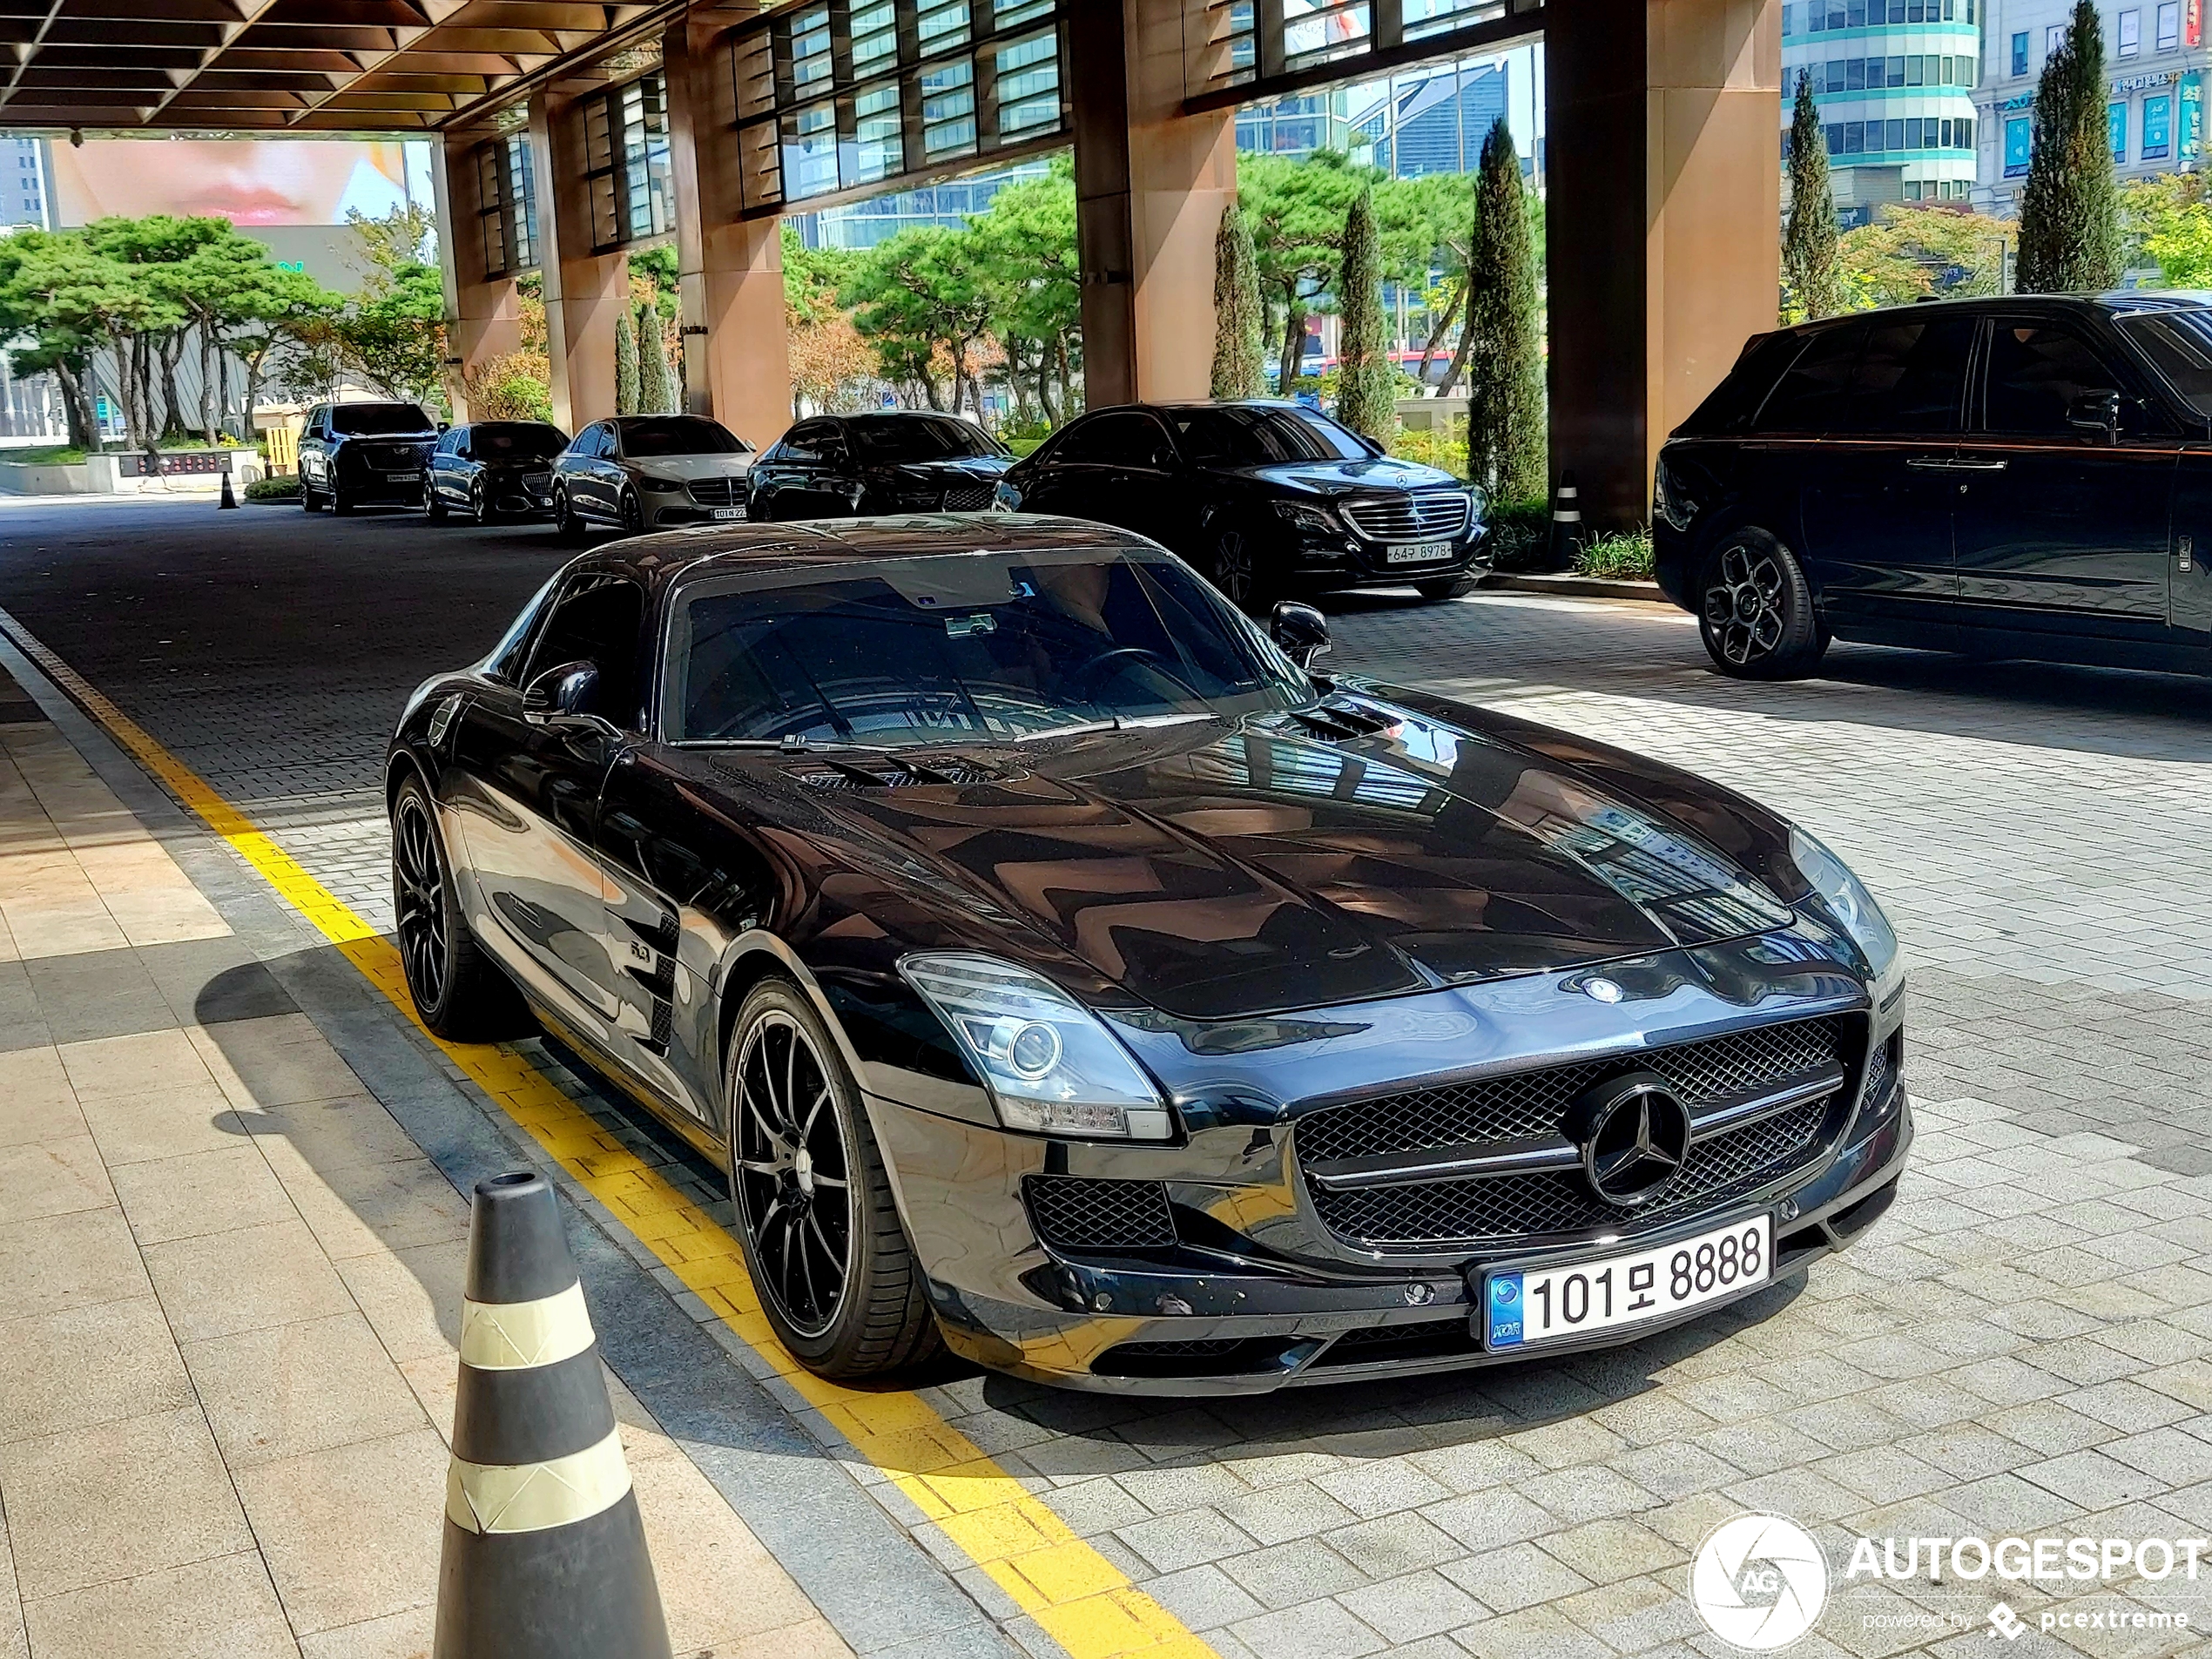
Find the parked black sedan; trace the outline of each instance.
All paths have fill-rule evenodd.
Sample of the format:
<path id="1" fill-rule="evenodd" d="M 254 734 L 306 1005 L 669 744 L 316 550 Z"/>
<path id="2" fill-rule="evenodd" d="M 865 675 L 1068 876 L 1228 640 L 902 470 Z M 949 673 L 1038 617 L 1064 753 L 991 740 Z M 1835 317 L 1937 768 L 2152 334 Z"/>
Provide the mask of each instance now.
<path id="1" fill-rule="evenodd" d="M 799 421 L 759 457 L 747 475 L 749 516 L 759 521 L 783 521 L 917 510 L 975 511 L 990 508 L 997 482 L 1011 462 L 1009 452 L 989 434 L 968 421 L 931 412 L 889 411 L 853 415 L 817 417 Z"/>
<path id="2" fill-rule="evenodd" d="M 420 501 L 426 458 L 440 435 L 435 421 L 417 404 L 396 401 L 360 401 L 316 405 L 309 410 L 300 438 L 298 457 L 303 509 L 313 513 L 326 505 L 341 516 L 360 505 L 415 504 Z"/>
<path id="3" fill-rule="evenodd" d="M 442 435 L 430 455 L 425 471 L 423 502 L 426 516 L 433 522 L 442 521 L 449 511 L 465 512 L 480 526 L 498 517 L 550 513 L 550 466 L 570 441 L 559 428 L 543 421 L 486 421 L 455 427 Z"/>
<path id="4" fill-rule="evenodd" d="M 1661 450 L 1653 510 L 1657 577 L 1667 596 L 1697 616 L 1715 666 L 1730 676 L 1771 679 L 1811 672 L 1832 637 L 2013 658 L 2212 672 L 2212 588 L 2199 542 L 2212 522 L 2212 305 L 2204 295 L 2119 293 L 2096 298 L 2009 296 L 1865 314 L 1754 338 L 1727 379 Z"/>
<path id="5" fill-rule="evenodd" d="M 799 1361 L 831 1377 L 889 1372 L 945 1343 L 980 1364 L 1078 1387 L 1219 1393 L 1466 1366 L 1623 1341 L 1755 1292 L 1858 1237 L 1892 1203 L 1912 1130 L 1899 1073 L 1903 978 L 1892 929 L 1850 871 L 1803 831 L 1725 789 L 1575 736 L 1312 665 L 1327 637 L 1318 611 L 1285 603 L 1270 639 L 1171 555 L 1110 528 L 1028 516 L 921 516 L 648 536 L 571 561 L 479 664 L 422 685 L 404 711 L 388 757 L 398 939 L 423 1022 L 449 1039 L 500 1035 L 526 1008 L 731 1175 L 738 1230 L 769 1318 Z"/>
<path id="6" fill-rule="evenodd" d="M 1376 444 L 1318 412 L 1285 401 L 1123 406 L 1086 414 L 1008 470 L 997 492 L 1003 509 L 1080 516 L 1137 531 L 1183 555 L 1239 607 L 1262 613 L 1278 598 L 1302 592 L 1412 583 L 1426 599 L 1446 599 L 1467 590 L 1484 535 L 1482 493 L 1440 469 L 1391 458 Z"/>

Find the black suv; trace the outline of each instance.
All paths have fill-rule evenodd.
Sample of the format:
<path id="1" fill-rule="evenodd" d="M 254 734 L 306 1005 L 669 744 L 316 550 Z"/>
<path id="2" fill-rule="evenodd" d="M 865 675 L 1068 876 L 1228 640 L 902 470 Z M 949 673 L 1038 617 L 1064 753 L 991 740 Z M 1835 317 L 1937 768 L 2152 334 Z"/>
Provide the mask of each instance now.
<path id="1" fill-rule="evenodd" d="M 1484 535 L 1482 492 L 1437 469 L 1391 458 L 1376 444 L 1318 412 L 1288 402 L 1243 401 L 1121 407 L 1085 414 L 1007 472 L 996 492 L 1001 509 L 1086 518 L 1137 531 L 1181 554 L 1208 576 L 1223 595 L 1249 611 L 1265 611 L 1281 597 L 1304 590 L 1412 584 L 1427 599 L 1448 598 L 1472 584 L 1471 565 Z"/>
<path id="2" fill-rule="evenodd" d="M 2118 293 L 2097 297 L 2021 296 L 1934 303 L 1858 314 L 1755 337 L 1723 383 L 1663 446 L 1656 468 L 1653 517 L 1658 580 L 1670 600 L 1698 615 L 1704 644 L 1723 673 L 1772 679 L 1810 672 L 1832 637 L 1975 654 L 2204 672 L 2212 669 L 2212 597 L 2197 543 L 2212 510 L 2212 307 L 2198 295 Z"/>
<path id="3" fill-rule="evenodd" d="M 310 410 L 300 440 L 299 465 L 303 509 L 313 513 L 327 504 L 340 516 L 360 505 L 420 503 L 428 459 L 441 428 L 420 406 L 408 402 L 362 401 L 319 405 Z"/>

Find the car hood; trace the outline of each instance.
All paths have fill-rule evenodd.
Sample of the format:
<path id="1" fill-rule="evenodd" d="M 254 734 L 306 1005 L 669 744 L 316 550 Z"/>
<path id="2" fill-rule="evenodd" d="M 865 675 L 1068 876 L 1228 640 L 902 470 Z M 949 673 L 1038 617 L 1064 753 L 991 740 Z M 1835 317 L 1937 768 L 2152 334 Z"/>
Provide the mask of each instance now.
<path id="1" fill-rule="evenodd" d="M 1285 462 L 1217 469 L 1232 475 L 1290 490 L 1330 495 L 1379 489 L 1409 489 L 1464 487 L 1463 482 L 1440 469 L 1388 457 L 1352 461 Z"/>
<path id="2" fill-rule="evenodd" d="M 915 896 L 976 949 L 1049 941 L 1038 965 L 1072 958 L 1131 997 L 1184 1019 L 1238 1017 L 1581 966 L 1786 926 L 1793 913 L 1748 871 L 1650 806 L 1510 739 L 1421 715 L 1378 696 L 1339 695 L 1305 714 L 1204 722 L 963 752 L 896 752 L 964 782 L 917 781 L 884 752 L 813 753 L 767 764 L 843 828 L 844 852 L 895 892 Z"/>
<path id="3" fill-rule="evenodd" d="M 689 482 L 695 479 L 742 476 L 750 468 L 755 457 L 750 453 L 671 456 L 625 460 L 622 464 L 639 475 Z"/>

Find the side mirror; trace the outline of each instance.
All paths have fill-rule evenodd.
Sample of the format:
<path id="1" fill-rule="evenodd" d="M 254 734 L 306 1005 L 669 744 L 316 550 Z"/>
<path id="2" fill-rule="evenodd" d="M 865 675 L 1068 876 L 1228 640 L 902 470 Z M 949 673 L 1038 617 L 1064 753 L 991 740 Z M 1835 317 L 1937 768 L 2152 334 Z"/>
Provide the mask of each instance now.
<path id="1" fill-rule="evenodd" d="M 1326 621 L 1315 606 L 1293 601 L 1282 601 L 1274 607 L 1270 625 L 1271 639 L 1302 669 L 1311 669 L 1314 660 L 1332 648 Z"/>
<path id="2" fill-rule="evenodd" d="M 556 718 L 586 716 L 597 691 L 599 674 L 596 664 L 587 660 L 577 660 L 550 668 L 533 678 L 524 691 L 523 708 L 525 718 L 536 723 L 547 723 Z"/>
<path id="3" fill-rule="evenodd" d="M 2068 408 L 2068 424 L 2076 430 L 2102 435 L 2107 442 L 2117 442 L 2119 439 L 2122 399 L 2116 390 L 2084 394 L 2073 400 Z"/>
<path id="4" fill-rule="evenodd" d="M 1150 468 L 1162 472 L 1172 473 L 1178 469 L 1180 462 L 1179 455 L 1171 448 L 1163 446 L 1153 450 L 1150 462 Z"/>
<path id="5" fill-rule="evenodd" d="M 435 423 L 435 429 L 442 435 L 451 429 L 449 422 L 441 421 Z"/>

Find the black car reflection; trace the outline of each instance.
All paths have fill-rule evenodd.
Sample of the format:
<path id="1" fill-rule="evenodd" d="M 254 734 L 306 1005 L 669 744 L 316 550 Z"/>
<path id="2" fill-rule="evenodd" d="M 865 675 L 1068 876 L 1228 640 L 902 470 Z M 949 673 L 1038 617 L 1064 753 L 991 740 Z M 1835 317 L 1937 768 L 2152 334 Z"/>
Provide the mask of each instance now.
<path id="1" fill-rule="evenodd" d="M 445 433 L 431 453 L 426 467 L 423 497 L 426 516 L 436 523 L 453 511 L 464 513 L 481 526 L 500 517 L 550 513 L 551 463 L 569 444 L 568 435 L 548 422 L 486 421 L 455 427 Z"/>
<path id="2" fill-rule="evenodd" d="M 2006 658 L 2212 672 L 2212 577 L 2205 569 L 2202 513 L 2212 498 L 2212 307 L 2202 294 L 2123 293 L 2089 297 L 2014 295 L 1863 314 L 1754 338 L 1722 385 L 1671 437 L 1657 461 L 1653 522 L 1657 578 L 1670 599 L 1697 614 L 1713 664 L 1730 676 L 1772 679 L 1811 672 L 1832 637 Z"/>
<path id="3" fill-rule="evenodd" d="M 759 458 L 747 475 L 749 516 L 759 521 L 784 521 L 918 510 L 980 511 L 992 506 L 995 485 L 1012 459 L 995 437 L 968 421 L 934 413 L 892 411 L 854 415 L 814 417 L 797 423 Z"/>
<path id="4" fill-rule="evenodd" d="M 1902 985 L 1895 939 L 1866 890 L 1818 842 L 1740 797 L 1662 765 L 1523 722 L 1311 665 L 1327 641 L 1318 613 L 1286 603 L 1264 635 L 1177 558 L 1109 528 L 1027 516 L 921 516 L 644 536 L 572 561 L 481 663 L 419 689 L 388 754 L 398 932 L 411 989 L 428 1028 L 452 1039 L 501 1035 L 532 1015 L 730 1173 L 739 1234 L 770 1318 L 799 1359 L 831 1377 L 892 1372 L 944 1343 L 982 1365 L 1073 1386 L 1204 1393 L 1462 1366 L 1626 1339 L 1737 1298 L 1851 1240 L 1892 1201 L 1911 1130 L 1899 1072 Z"/>
<path id="5" fill-rule="evenodd" d="M 1485 532 L 1483 493 L 1439 469 L 1397 459 L 1325 415 L 1291 402 L 1252 401 L 1122 407 L 1085 414 L 1009 469 L 997 496 L 1005 509 L 1083 517 L 1137 531 L 1183 555 L 1239 607 L 1261 614 L 1280 597 L 1318 591 L 1412 584 L 1426 599 L 1443 599 L 1467 590 Z"/>

